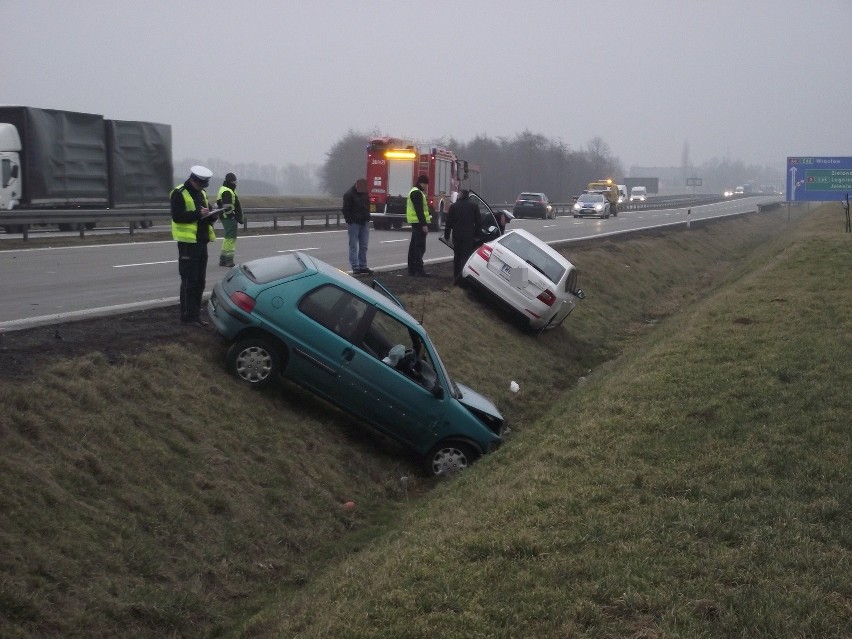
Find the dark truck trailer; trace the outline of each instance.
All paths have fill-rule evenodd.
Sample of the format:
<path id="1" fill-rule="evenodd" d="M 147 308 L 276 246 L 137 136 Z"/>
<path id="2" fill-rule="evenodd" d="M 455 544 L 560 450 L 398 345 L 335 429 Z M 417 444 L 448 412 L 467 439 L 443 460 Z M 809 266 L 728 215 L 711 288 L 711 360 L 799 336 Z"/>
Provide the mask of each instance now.
<path id="1" fill-rule="evenodd" d="M 148 122 L 108 120 L 101 115 L 30 107 L 2 106 L 0 112 L 1 141 L 0 156 L 3 163 L 3 189 L 2 208 L 37 209 L 82 209 L 141 208 L 166 205 L 173 182 L 171 139 L 170 125 Z"/>
<path id="2" fill-rule="evenodd" d="M 148 122 L 115 120 L 104 120 L 107 144 L 109 197 L 110 208 L 168 206 L 169 195 L 174 185 L 171 125 Z"/>

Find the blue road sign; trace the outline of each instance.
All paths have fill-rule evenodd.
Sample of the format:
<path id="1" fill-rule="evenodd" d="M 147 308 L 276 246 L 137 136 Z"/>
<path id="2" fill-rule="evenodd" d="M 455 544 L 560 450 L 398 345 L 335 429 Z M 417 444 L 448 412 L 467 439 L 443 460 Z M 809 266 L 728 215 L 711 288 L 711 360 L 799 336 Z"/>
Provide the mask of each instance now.
<path id="1" fill-rule="evenodd" d="M 786 201 L 831 201 L 844 200 L 852 194 L 852 157 L 787 157 L 786 184 Z"/>

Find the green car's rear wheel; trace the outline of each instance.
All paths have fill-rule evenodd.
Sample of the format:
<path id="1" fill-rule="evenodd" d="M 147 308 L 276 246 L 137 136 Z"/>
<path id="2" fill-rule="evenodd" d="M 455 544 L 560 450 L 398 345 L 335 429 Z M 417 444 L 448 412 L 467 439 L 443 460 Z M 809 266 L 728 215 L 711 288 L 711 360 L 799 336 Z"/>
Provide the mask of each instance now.
<path id="1" fill-rule="evenodd" d="M 261 338 L 249 338 L 235 343 L 228 349 L 226 357 L 227 366 L 228 370 L 242 381 L 251 386 L 258 387 L 266 386 L 276 378 L 281 371 L 281 357 L 275 346 L 268 341 Z"/>

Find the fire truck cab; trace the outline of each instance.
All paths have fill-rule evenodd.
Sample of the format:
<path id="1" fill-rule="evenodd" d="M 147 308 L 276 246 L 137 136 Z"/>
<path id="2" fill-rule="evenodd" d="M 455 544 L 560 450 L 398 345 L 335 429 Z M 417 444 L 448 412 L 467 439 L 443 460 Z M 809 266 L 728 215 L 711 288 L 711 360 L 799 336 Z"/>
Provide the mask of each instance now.
<path id="1" fill-rule="evenodd" d="M 424 174 L 429 177 L 427 199 L 432 219 L 431 228 L 436 231 L 443 226 L 450 204 L 456 199 L 462 183 L 467 188 L 478 188 L 478 168 L 465 161 L 459 160 L 451 150 L 439 146 L 419 145 L 407 140 L 389 137 L 371 138 L 367 151 L 367 176 L 371 215 L 374 229 L 401 228 L 406 222 L 406 202 L 409 193 L 419 175 Z"/>

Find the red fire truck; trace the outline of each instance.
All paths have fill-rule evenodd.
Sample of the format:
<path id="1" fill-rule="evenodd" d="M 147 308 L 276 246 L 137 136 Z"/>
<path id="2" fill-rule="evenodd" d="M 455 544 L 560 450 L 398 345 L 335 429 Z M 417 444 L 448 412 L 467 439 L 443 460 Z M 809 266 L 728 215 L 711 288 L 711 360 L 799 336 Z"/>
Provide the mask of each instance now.
<path id="1" fill-rule="evenodd" d="M 460 188 L 478 189 L 480 185 L 479 167 L 458 159 L 455 153 L 443 147 L 423 145 L 393 137 L 379 137 L 370 140 L 367 151 L 367 176 L 371 215 L 375 229 L 401 228 L 406 221 L 406 203 L 407 197 L 417 177 L 422 174 L 429 175 L 427 198 L 432 218 L 432 229 L 437 230 L 443 225 L 450 203 L 454 201 Z"/>

